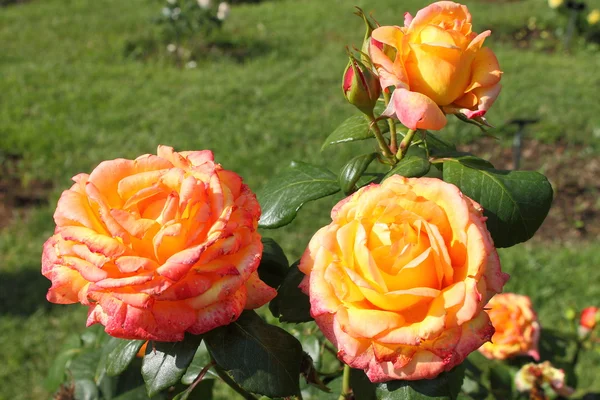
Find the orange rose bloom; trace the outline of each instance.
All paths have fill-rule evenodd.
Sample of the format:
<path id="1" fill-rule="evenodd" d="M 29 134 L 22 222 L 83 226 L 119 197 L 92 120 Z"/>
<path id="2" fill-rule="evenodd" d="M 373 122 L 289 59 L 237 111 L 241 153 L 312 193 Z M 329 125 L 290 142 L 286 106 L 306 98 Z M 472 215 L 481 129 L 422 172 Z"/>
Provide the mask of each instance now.
<path id="1" fill-rule="evenodd" d="M 313 237 L 300 262 L 299 269 L 307 275 L 300 286 L 310 296 L 311 314 L 325 335 L 338 349 L 338 357 L 353 368 L 364 369 L 372 383 L 398 379 L 416 380 L 432 378 L 462 362 L 466 356 L 491 338 L 494 330 L 483 308 L 492 296 L 501 291 L 508 276 L 501 271 L 499 258 L 485 224 L 480 206 L 462 194 L 456 186 L 431 178 L 409 179 L 395 175 L 378 184 L 363 188 L 339 203 L 332 211 L 332 223 L 320 229 Z"/>
<path id="2" fill-rule="evenodd" d="M 406 12 L 403 26 L 382 26 L 373 31 L 369 50 L 372 61 L 379 75 L 382 88 L 387 90 L 391 85 L 395 88 L 391 101 L 384 115 L 397 117 L 403 125 L 411 129 L 425 129 L 438 130 L 443 128 L 447 122 L 444 113 L 462 113 L 468 118 L 481 118 L 496 100 L 501 88 L 499 82 L 502 74 L 496 57 L 490 49 L 482 46 L 486 37 L 492 33 L 488 30 L 479 34 L 472 31 L 471 16 L 466 6 L 449 1 L 439 1 L 421 10 L 413 17 Z"/>
<path id="3" fill-rule="evenodd" d="M 539 361 L 538 343 L 541 329 L 529 297 L 512 293 L 505 293 L 494 296 L 488 304 L 488 313 L 495 329 L 491 342 L 486 343 L 478 350 L 489 359 L 504 359 L 520 355 L 528 355 Z"/>
<path id="4" fill-rule="evenodd" d="M 174 152 L 171 147 L 159 146 L 157 155 L 144 155 L 134 160 L 120 159 L 102 162 L 90 175 L 80 174 L 74 177 L 75 184 L 60 197 L 54 217 L 56 224 L 55 234 L 45 243 L 42 258 L 42 274 L 53 282 L 46 297 L 49 301 L 60 304 L 81 303 L 89 307 L 87 326 L 101 322 L 108 334 L 119 338 L 165 341 L 182 341 L 185 332 L 199 334 L 236 320 L 243 310 L 259 307 L 272 299 L 277 293 L 261 281 L 256 271 L 262 254 L 261 238 L 256 231 L 260 208 L 255 197 L 239 176 L 215 163 L 211 151 Z"/>

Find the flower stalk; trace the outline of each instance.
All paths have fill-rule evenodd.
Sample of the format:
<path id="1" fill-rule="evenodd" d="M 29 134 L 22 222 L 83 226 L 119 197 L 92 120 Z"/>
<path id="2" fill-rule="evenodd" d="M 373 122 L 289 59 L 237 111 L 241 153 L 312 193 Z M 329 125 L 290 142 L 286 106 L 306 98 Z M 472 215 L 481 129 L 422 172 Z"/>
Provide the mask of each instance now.
<path id="1" fill-rule="evenodd" d="M 392 118 L 388 118 L 388 123 L 390 131 L 390 139 L 391 137 L 390 148 L 391 152 L 396 153 L 398 150 L 397 141 L 397 137 L 396 124 L 394 119 Z M 391 93 L 388 91 L 384 91 L 383 93 L 385 104 L 386 108 L 387 107 L 391 99 Z"/>
<path id="2" fill-rule="evenodd" d="M 409 129 L 404 138 L 401 142 L 398 150 L 395 157 L 398 161 L 401 161 L 405 156 L 411 144 L 413 138 L 417 130 Z"/>
<path id="3" fill-rule="evenodd" d="M 370 123 L 370 128 L 373 132 L 381 150 L 383 155 L 394 165 L 395 163 L 395 159 L 394 155 L 390 149 L 385 138 L 384 137 L 377 123 L 377 121 L 373 115 L 369 115 L 371 116 L 367 116 L 367 119 Z"/>
<path id="4" fill-rule="evenodd" d="M 346 364 L 344 367 L 342 385 L 342 390 L 338 400 L 349 400 L 351 397 L 350 376 L 350 369 L 349 365 Z"/>

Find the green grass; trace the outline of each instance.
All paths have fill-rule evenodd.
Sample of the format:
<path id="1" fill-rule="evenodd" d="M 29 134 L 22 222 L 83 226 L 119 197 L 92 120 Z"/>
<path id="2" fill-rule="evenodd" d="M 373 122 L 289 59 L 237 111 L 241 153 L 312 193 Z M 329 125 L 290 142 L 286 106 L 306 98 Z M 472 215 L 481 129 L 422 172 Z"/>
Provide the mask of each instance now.
<path id="1" fill-rule="evenodd" d="M 0 13 L 0 153 L 20 154 L 19 172 L 25 183 L 38 179 L 51 180 L 55 185 L 50 204 L 0 232 L 0 399 L 44 399 L 43 379 L 46 369 L 68 333 L 84 329 L 84 310 L 79 306 L 49 306 L 43 297 L 50 283 L 39 274 L 41 245 L 52 232 L 51 211 L 60 192 L 70 186 L 70 176 L 90 170 L 102 160 L 155 152 L 157 144 L 168 144 L 179 150 L 211 148 L 225 168 L 237 171 L 253 189 L 259 189 L 273 173 L 293 159 L 331 165 L 335 171 L 352 155 L 374 147 L 370 142 L 318 152 L 322 141 L 340 122 L 355 112 L 340 95 L 341 73 L 345 65 L 344 45 L 361 43 L 363 24 L 351 13 L 354 3 L 375 14 L 381 23 L 400 23 L 405 8 L 413 12 L 427 3 L 422 1 L 368 0 L 282 0 L 235 8 L 225 25 L 226 35 L 252 55 L 241 63 L 227 57 L 201 62 L 196 70 L 179 70 L 163 59 L 143 63 L 123 56 L 126 43 L 147 34 L 150 18 L 160 10 L 155 2 L 143 0 L 120 1 L 44 0 L 2 9 Z M 509 43 L 494 42 L 494 35 L 487 41 L 497 54 L 504 72 L 503 92 L 489 115 L 490 121 L 500 127 L 511 118 L 537 116 L 542 121 L 530 130 L 533 136 L 549 141 L 562 138 L 588 146 L 594 155 L 600 151 L 600 105 L 596 98 L 600 80 L 600 56 L 578 50 L 570 55 L 527 52 L 513 49 Z M 545 325 L 559 324 L 566 307 L 580 308 L 598 300 L 598 256 L 593 246 L 568 247 L 558 244 L 554 246 L 522 246 L 502 252 L 506 269 L 514 275 L 508 289 L 531 295 Z M 530 13 L 539 13 L 540 18 L 550 18 L 538 0 L 529 0 L 513 3 L 469 2 L 477 27 L 508 31 L 525 24 Z M 291 260 L 299 257 L 313 231 L 327 222 L 332 199 L 307 206 L 293 224 L 279 231 L 265 232 L 281 241 Z M 463 142 L 479 134 L 476 129 L 452 122 L 445 132 L 448 137 Z M 583 383 L 600 389 L 600 382 L 593 380 L 593 369 L 588 367 Z"/>

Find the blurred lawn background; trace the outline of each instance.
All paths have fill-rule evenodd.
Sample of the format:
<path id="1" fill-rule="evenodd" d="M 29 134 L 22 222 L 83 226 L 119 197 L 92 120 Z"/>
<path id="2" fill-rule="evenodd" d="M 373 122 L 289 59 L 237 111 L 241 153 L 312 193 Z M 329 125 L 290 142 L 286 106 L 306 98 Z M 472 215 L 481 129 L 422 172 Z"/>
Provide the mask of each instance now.
<path id="1" fill-rule="evenodd" d="M 320 154 L 320 144 L 337 125 L 356 111 L 344 101 L 340 88 L 341 74 L 346 64 L 344 45 L 362 43 L 363 23 L 352 14 L 354 4 L 374 13 L 381 24 L 401 24 L 404 11 L 414 12 L 428 3 L 421 0 L 282 0 L 235 6 L 223 29 L 234 45 L 244 49 L 244 60 L 225 55 L 198 62 L 196 69 L 178 69 L 168 59 L 137 60 L 124 53 L 128 43 L 144 35 L 161 6 L 155 1 L 36 0 L 0 9 L 0 161 L 8 166 L 22 188 L 44 182 L 49 200 L 25 213 L 5 213 L 0 234 L 0 399 L 48 399 L 43 383 L 47 368 L 67 334 L 84 330 L 85 311 L 82 307 L 49 305 L 44 298 L 49 282 L 39 274 L 42 242 L 53 233 L 52 212 L 61 191 L 71 186 L 70 178 L 80 172 L 88 172 L 103 160 L 155 152 L 158 144 L 171 145 L 178 150 L 213 149 L 218 163 L 241 174 L 252 189 L 259 190 L 272 175 L 294 159 L 329 165 L 335 171 L 368 143 L 331 148 Z M 502 94 L 488 115 L 490 121 L 501 128 L 509 119 L 537 117 L 541 122 L 529 128 L 528 135 L 544 143 L 577 144 L 577 151 L 569 155 L 597 161 L 600 150 L 600 52 L 577 48 L 569 54 L 518 49 L 502 36 L 527 24 L 532 15 L 541 23 L 554 18 L 545 0 L 500 1 L 482 0 L 468 2 L 477 32 L 490 28 L 495 32 L 486 42 L 496 53 L 504 70 Z M 600 304 L 600 255 L 597 238 L 564 242 L 559 231 L 545 233 L 556 240 L 538 239 L 500 252 L 505 270 L 513 276 L 506 289 L 531 296 L 543 326 L 568 329 L 564 314 L 567 309 Z M 281 230 L 262 232 L 280 241 L 292 262 L 299 257 L 314 230 L 328 222 L 328 211 L 338 198 L 307 205 L 294 223 Z M 599 354 L 583 355 L 581 385 L 600 392 Z M 452 122 L 442 135 L 465 145 L 481 135 L 476 128 Z M 506 148 L 511 139 L 499 129 L 497 146 Z"/>

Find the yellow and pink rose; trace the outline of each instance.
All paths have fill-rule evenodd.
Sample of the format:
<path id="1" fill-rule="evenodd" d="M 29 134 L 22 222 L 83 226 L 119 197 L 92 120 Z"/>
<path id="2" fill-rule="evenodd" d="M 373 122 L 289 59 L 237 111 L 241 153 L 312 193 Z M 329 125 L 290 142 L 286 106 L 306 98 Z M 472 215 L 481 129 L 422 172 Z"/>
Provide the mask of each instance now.
<path id="1" fill-rule="evenodd" d="M 501 272 L 499 260 L 479 205 L 461 193 L 456 186 L 431 178 L 408 179 L 395 175 L 378 184 L 362 188 L 336 205 L 331 214 L 332 222 L 318 231 L 311 240 L 298 266 L 306 276 L 300 286 L 310 297 L 311 314 L 324 334 L 338 349 L 338 357 L 353 368 L 363 369 L 372 382 L 381 382 L 396 379 L 416 380 L 432 378 L 462 362 L 466 356 L 491 338 L 494 330 L 484 309 L 489 299 L 501 290 L 509 276 Z"/>
<path id="2" fill-rule="evenodd" d="M 446 125 L 446 114 L 460 113 L 469 118 L 482 118 L 499 95 L 501 88 L 500 81 L 502 72 L 494 52 L 483 45 L 485 40 L 492 32 L 488 30 L 478 34 L 473 31 L 470 14 L 466 6 L 449 1 L 441 1 L 432 4 L 417 12 L 414 17 L 406 12 L 403 26 L 381 26 L 373 31 L 369 48 L 370 56 L 380 79 L 383 90 L 394 89 L 390 103 L 383 115 L 397 117 L 402 124 L 411 129 L 421 129 L 440 130 Z"/>
<path id="3" fill-rule="evenodd" d="M 171 147 L 159 146 L 157 155 L 143 155 L 134 160 L 120 159 L 102 162 L 89 174 L 80 174 L 74 177 L 75 184 L 60 197 L 54 217 L 56 227 L 54 235 L 45 243 L 42 258 L 42 273 L 53 282 L 46 297 L 49 301 L 61 304 L 80 303 L 89 307 L 87 325 L 102 323 L 108 334 L 119 338 L 165 341 L 182 341 L 185 332 L 199 334 L 236 320 L 243 310 L 257 308 L 271 300 L 277 293 L 259 279 L 257 271 L 262 252 L 261 238 L 257 231 L 260 208 L 255 196 L 238 175 L 221 167 L 214 159 L 211 151 L 175 152 Z"/>

